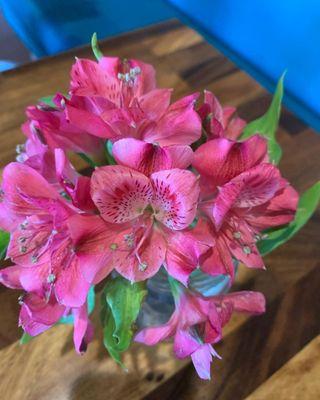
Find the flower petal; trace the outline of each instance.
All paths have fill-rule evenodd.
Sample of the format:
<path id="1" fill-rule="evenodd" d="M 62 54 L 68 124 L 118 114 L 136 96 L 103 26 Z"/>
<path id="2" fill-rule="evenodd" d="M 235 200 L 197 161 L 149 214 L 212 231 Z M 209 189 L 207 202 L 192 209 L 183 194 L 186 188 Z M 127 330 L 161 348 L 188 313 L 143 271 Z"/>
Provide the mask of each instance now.
<path id="1" fill-rule="evenodd" d="M 287 186 L 282 189 L 268 202 L 260 206 L 254 207 L 249 210 L 243 210 L 243 217 L 253 226 L 261 230 L 276 226 L 287 224 L 293 220 L 298 206 L 299 196 L 295 189 L 291 186 Z"/>
<path id="2" fill-rule="evenodd" d="M 174 335 L 176 329 L 177 321 L 177 314 L 174 313 L 170 319 L 166 324 L 158 326 L 150 327 L 146 328 L 142 330 L 136 335 L 134 339 L 136 342 L 143 343 L 147 345 L 152 346 Z"/>
<path id="3" fill-rule="evenodd" d="M 154 193 L 152 201 L 152 206 L 154 210 L 156 219 L 161 222 L 169 228 L 175 230 L 180 230 L 185 228 L 192 223 L 195 217 L 199 192 L 199 187 L 196 176 L 191 171 L 176 169 L 172 169 L 151 174 L 151 180 Z"/>
<path id="4" fill-rule="evenodd" d="M 181 282 L 186 286 L 187 286 L 190 274 L 198 267 L 200 258 L 203 254 L 207 253 L 213 244 L 213 241 L 209 241 L 210 238 L 204 238 L 200 236 L 197 227 L 195 229 L 184 232 L 176 232 L 167 234 L 168 247 L 166 255 L 166 261 L 165 266 L 169 274 L 170 275 Z"/>
<path id="5" fill-rule="evenodd" d="M 84 353 L 86 351 L 88 343 L 92 340 L 93 336 L 93 326 L 90 321 L 88 317 L 87 306 L 85 303 L 82 307 L 73 309 L 74 323 L 74 331 L 73 338 L 76 351 L 80 354 Z"/>
<path id="6" fill-rule="evenodd" d="M 114 143 L 112 151 L 117 163 L 137 170 L 146 175 L 149 175 L 154 172 L 175 168 L 185 169 L 191 164 L 193 155 L 192 149 L 188 146 L 181 145 L 165 147 L 164 148 L 132 138 L 128 138 L 126 139 L 121 139 Z"/>
<path id="7" fill-rule="evenodd" d="M 26 267 L 21 267 L 20 277 L 20 281 L 23 289 L 29 292 L 37 292 L 39 293 L 44 291 L 45 285 L 48 285 L 47 281 L 50 271 L 50 267 L 48 263 Z"/>
<path id="8" fill-rule="evenodd" d="M 223 138 L 213 139 L 202 145 L 197 149 L 194 155 L 193 166 L 198 170 L 200 174 L 209 178 L 213 192 L 219 186 L 223 185 L 236 176 L 262 162 L 266 159 L 267 153 L 267 147 L 266 140 L 258 135 L 255 135 L 243 142 L 236 142 Z"/>
<path id="9" fill-rule="evenodd" d="M 115 136 L 114 132 L 108 123 L 104 122 L 104 120 L 99 116 L 80 105 L 70 101 L 66 101 L 66 114 L 68 121 L 74 125 L 80 132 L 82 131 L 101 138 L 111 138 Z"/>
<path id="10" fill-rule="evenodd" d="M 234 309 L 236 311 L 240 312 L 244 312 L 252 314 L 260 314 L 265 312 L 266 304 L 265 298 L 263 294 L 258 292 L 248 291 L 242 291 L 240 292 L 235 292 L 231 293 L 221 296 L 220 300 L 223 302 L 230 303 Z"/>
<path id="11" fill-rule="evenodd" d="M 258 206 L 267 202 L 272 199 L 277 192 L 284 186 L 284 183 L 277 168 L 271 164 L 262 164 L 242 173 L 223 186 L 219 190 L 219 194 L 213 202 L 212 213 L 212 219 L 216 227 L 220 228 L 228 212 L 233 208 L 249 208 Z"/>
<path id="12" fill-rule="evenodd" d="M 186 330 L 178 329 L 175 335 L 174 340 L 174 352 L 176 357 L 180 359 L 182 359 L 189 356 L 196 351 L 201 347 L 201 342 L 199 341 L 194 337 Z"/>
<path id="13" fill-rule="evenodd" d="M 91 195 L 93 200 L 100 212 L 102 217 L 108 222 L 115 223 L 123 223 L 132 220 L 142 214 L 147 205 L 150 203 L 152 196 L 152 190 L 149 179 L 144 175 L 138 172 L 123 166 L 107 166 L 96 169 L 91 178 Z"/>
<path id="14" fill-rule="evenodd" d="M 224 134 L 225 137 L 232 140 L 237 140 L 242 133 L 246 125 L 246 121 L 238 117 L 235 117 L 231 119 L 231 120 L 228 124 Z"/>
<path id="15" fill-rule="evenodd" d="M 210 368 L 212 360 L 212 355 L 219 358 L 219 357 L 210 344 L 204 344 L 196 351 L 191 355 L 192 361 L 197 373 L 201 379 L 210 380 L 211 378 Z"/>
<path id="16" fill-rule="evenodd" d="M 161 146 L 179 145 L 177 144 L 185 145 L 189 145 L 199 139 L 201 135 L 201 121 L 199 116 L 194 109 L 194 104 L 199 94 L 194 94 L 184 98 L 171 105 L 168 110 L 158 122 L 155 128 L 148 130 L 145 134 L 143 139 L 148 142 L 157 143 Z"/>
<path id="17" fill-rule="evenodd" d="M 166 247 L 166 243 L 162 233 L 156 228 L 151 226 L 152 222 L 148 222 L 146 225 L 135 230 L 129 229 L 125 230 L 114 239 L 114 255 L 112 259 L 112 266 L 123 276 L 132 282 L 141 281 L 151 277 L 156 274 L 162 265 L 165 259 Z"/>
<path id="18" fill-rule="evenodd" d="M 172 89 L 155 89 L 145 94 L 139 98 L 139 103 L 140 107 L 143 111 L 148 119 L 153 120 L 157 120 L 165 113 L 169 106 L 172 92 Z"/>
<path id="19" fill-rule="evenodd" d="M 80 96 L 99 96 L 104 97 L 114 102 L 117 96 L 120 96 L 120 86 L 119 81 L 116 76 L 120 62 L 119 58 L 113 57 L 108 57 L 102 59 L 99 63 L 88 59 L 77 59 L 71 70 L 71 78 L 70 89 L 71 93 Z"/>
<path id="20" fill-rule="evenodd" d="M 21 284 L 20 279 L 21 271 L 23 267 L 16 265 L 11 266 L 6 268 L 0 269 L 0 282 L 4 285 L 9 288 L 16 289 L 23 289 L 23 287 Z"/>
<path id="21" fill-rule="evenodd" d="M 57 300 L 63 305 L 71 307 L 81 307 L 86 301 L 88 292 L 90 288 L 90 284 L 84 277 L 80 262 L 78 258 L 72 249 L 71 241 L 67 238 L 64 242 L 61 242 L 59 246 L 52 254 L 52 259 L 51 264 L 52 272 L 55 276 L 55 281 L 53 285 L 54 290 Z"/>
<path id="22" fill-rule="evenodd" d="M 56 323 L 62 316 L 65 310 L 65 307 L 56 302 L 56 301 L 52 295 L 49 299 L 39 296 L 33 293 L 29 293 L 24 296 L 23 301 L 23 308 L 25 308 L 33 321 L 50 326 Z"/>
<path id="23" fill-rule="evenodd" d="M 48 207 L 52 204 L 52 200 L 56 200 L 58 198 L 58 194 L 50 184 L 37 172 L 28 166 L 24 164 L 14 162 L 7 165 L 4 170 L 3 175 L 3 182 L 2 187 L 5 194 L 6 202 L 12 211 L 21 215 L 28 215 L 40 213 L 46 214 L 48 211 Z"/>
<path id="24" fill-rule="evenodd" d="M 114 225 L 108 224 L 99 216 L 89 216 L 75 215 L 68 219 L 68 225 L 74 245 L 84 279 L 88 282 L 96 284 L 106 277 L 111 271 L 110 259 L 112 254 L 111 247 L 110 247 L 113 242 L 117 231 L 119 231 L 119 227 Z"/>

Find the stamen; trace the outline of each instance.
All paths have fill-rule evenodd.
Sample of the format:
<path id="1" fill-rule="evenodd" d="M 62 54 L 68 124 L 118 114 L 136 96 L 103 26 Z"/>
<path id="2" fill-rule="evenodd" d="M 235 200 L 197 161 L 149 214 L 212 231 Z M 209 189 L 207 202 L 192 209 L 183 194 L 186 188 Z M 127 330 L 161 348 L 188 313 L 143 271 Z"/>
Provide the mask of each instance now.
<path id="1" fill-rule="evenodd" d="M 262 238 L 263 237 L 259 234 L 255 234 L 254 236 L 254 240 L 257 242 L 261 240 Z"/>
<path id="2" fill-rule="evenodd" d="M 37 263 L 39 258 L 38 255 L 34 255 L 32 256 L 31 257 L 31 261 L 33 264 Z"/>
<path id="3" fill-rule="evenodd" d="M 136 77 L 141 73 L 141 71 L 140 67 L 136 66 L 136 67 L 130 69 L 129 72 L 123 73 L 118 72 L 117 76 L 119 80 L 130 86 L 133 86 L 135 82 Z"/>
<path id="4" fill-rule="evenodd" d="M 51 273 L 50 273 L 47 278 L 47 282 L 50 284 L 53 284 L 55 282 L 56 278 L 55 274 Z"/>
<path id="5" fill-rule="evenodd" d="M 139 271 L 144 272 L 148 267 L 147 263 L 143 262 L 141 264 L 140 262 L 138 267 Z"/>
<path id="6" fill-rule="evenodd" d="M 124 239 L 128 247 L 131 248 L 134 246 L 134 235 L 132 234 L 126 234 L 125 236 L 124 234 Z"/>
<path id="7" fill-rule="evenodd" d="M 27 238 L 25 237 L 19 237 L 18 240 L 19 243 L 23 243 L 26 242 Z"/>
<path id="8" fill-rule="evenodd" d="M 110 245 L 110 249 L 113 251 L 117 250 L 118 246 L 118 244 L 117 243 L 113 243 Z"/>
<path id="9" fill-rule="evenodd" d="M 16 161 L 20 163 L 24 163 L 27 158 L 26 154 L 20 154 L 16 156 Z"/>
<path id="10" fill-rule="evenodd" d="M 22 222 L 19 226 L 21 230 L 26 230 L 26 229 L 28 225 L 28 221 L 24 220 L 26 221 Z"/>
<path id="11" fill-rule="evenodd" d="M 24 303 L 24 299 L 25 295 L 23 294 L 19 296 L 18 299 L 18 303 L 19 305 L 23 305 Z"/>
<path id="12" fill-rule="evenodd" d="M 233 237 L 238 240 L 239 239 L 241 239 L 241 232 L 237 231 L 235 232 L 233 232 Z"/>
<path id="13" fill-rule="evenodd" d="M 22 253 L 26 253 L 27 251 L 27 247 L 25 246 L 21 246 L 19 250 L 21 254 Z"/>
<path id="14" fill-rule="evenodd" d="M 248 246 L 243 246 L 242 251 L 243 249 L 243 252 L 247 255 L 251 254 L 251 248 Z"/>
<path id="15" fill-rule="evenodd" d="M 24 152 L 25 152 L 25 145 L 23 144 L 18 144 L 16 147 L 16 152 L 18 155 Z"/>

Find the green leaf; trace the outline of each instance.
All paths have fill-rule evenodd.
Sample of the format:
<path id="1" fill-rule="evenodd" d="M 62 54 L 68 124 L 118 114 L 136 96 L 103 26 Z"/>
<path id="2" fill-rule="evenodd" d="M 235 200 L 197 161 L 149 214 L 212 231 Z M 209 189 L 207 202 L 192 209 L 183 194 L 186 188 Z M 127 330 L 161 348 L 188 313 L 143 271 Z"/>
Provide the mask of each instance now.
<path id="1" fill-rule="evenodd" d="M 98 61 L 103 57 L 103 54 L 100 49 L 98 44 L 97 33 L 95 32 L 92 36 L 91 40 L 91 44 L 92 50 L 95 56 Z"/>
<path id="2" fill-rule="evenodd" d="M 145 286 L 142 282 L 132 283 L 122 277 L 116 277 L 115 279 L 109 280 L 106 284 L 102 294 L 102 305 L 101 318 L 103 326 L 104 344 L 113 359 L 123 367 L 121 360 L 121 353 L 128 349 L 131 343 L 133 335 L 133 325 L 138 316 L 142 302 L 147 292 Z"/>
<path id="3" fill-rule="evenodd" d="M 25 332 L 24 332 L 21 338 L 20 339 L 20 345 L 23 345 L 28 343 L 35 337 L 31 336 Z"/>
<path id="4" fill-rule="evenodd" d="M 54 107 L 55 109 L 56 106 L 53 101 L 54 95 L 50 95 L 52 96 L 46 96 L 39 99 L 39 102 L 43 103 L 51 107 Z"/>
<path id="5" fill-rule="evenodd" d="M 281 109 L 281 103 L 283 95 L 283 82 L 285 74 L 284 72 L 278 83 L 270 106 L 266 113 L 261 117 L 251 122 L 246 126 L 242 135 L 240 139 L 245 139 L 255 134 L 260 134 L 268 139 L 268 151 L 270 159 L 274 164 L 278 164 L 280 160 L 282 155 L 282 151 L 280 146 L 276 140 L 276 133 L 278 125 Z"/>
<path id="6" fill-rule="evenodd" d="M 262 240 L 258 243 L 258 247 L 262 255 L 268 254 L 276 248 L 287 241 L 295 235 L 306 223 L 310 219 L 312 215 L 315 211 L 319 203 L 320 199 L 320 180 L 310 188 L 301 196 L 295 218 L 291 223 L 281 228 L 270 231 L 267 232 L 267 238 Z"/>
<path id="7" fill-rule="evenodd" d="M 87 300 L 87 306 L 88 314 L 90 315 L 93 311 L 95 307 L 95 293 L 94 286 L 91 286 L 91 287 L 88 293 Z M 62 317 L 58 322 L 58 323 L 63 324 L 72 324 L 74 323 L 74 319 L 72 314 Z"/>
<path id="8" fill-rule="evenodd" d="M 109 140 L 108 139 L 105 143 L 105 152 L 106 160 L 108 165 L 114 165 L 116 164 L 115 160 L 113 156 L 112 149 L 113 145 L 111 141 Z"/>
<path id="9" fill-rule="evenodd" d="M 93 168 L 97 167 L 97 164 L 88 156 L 84 153 L 77 153 L 89 166 Z"/>
<path id="10" fill-rule="evenodd" d="M 0 230 L 0 259 L 4 259 L 6 255 L 6 251 L 10 240 L 10 235 L 8 232 Z"/>

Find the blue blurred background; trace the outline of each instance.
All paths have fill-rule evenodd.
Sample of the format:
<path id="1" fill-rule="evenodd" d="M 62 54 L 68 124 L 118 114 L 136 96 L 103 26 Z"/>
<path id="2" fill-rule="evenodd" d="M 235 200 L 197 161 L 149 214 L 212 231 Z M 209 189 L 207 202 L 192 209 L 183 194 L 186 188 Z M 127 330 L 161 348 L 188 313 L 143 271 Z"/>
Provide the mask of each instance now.
<path id="1" fill-rule="evenodd" d="M 318 93 L 320 89 L 320 51 L 318 43 L 320 36 L 320 0 L 166 0 L 35 0 L 0 0 L 2 14 L 0 18 L 0 69 L 11 68 L 18 63 L 64 51 L 70 48 L 88 43 L 92 33 L 96 30 L 99 38 L 105 38 L 172 18 L 177 17 L 198 31 L 211 43 L 272 92 L 276 82 L 284 70 L 287 70 L 285 104 L 310 125 L 320 132 L 320 101 Z"/>

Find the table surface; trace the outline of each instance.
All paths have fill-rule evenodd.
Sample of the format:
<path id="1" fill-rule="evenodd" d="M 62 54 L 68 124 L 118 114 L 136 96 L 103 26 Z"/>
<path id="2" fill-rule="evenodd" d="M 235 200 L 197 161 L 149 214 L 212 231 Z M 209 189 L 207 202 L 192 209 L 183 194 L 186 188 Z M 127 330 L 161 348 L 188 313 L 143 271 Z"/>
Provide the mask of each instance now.
<path id="1" fill-rule="evenodd" d="M 72 329 L 68 326 L 57 326 L 22 347 L 17 340 L 21 334 L 17 327 L 18 292 L 0 287 L 0 399 L 5 400 L 53 400 L 152 399 L 237 400 L 241 399 L 262 400 L 320 399 L 320 318 L 320 284 L 319 261 L 320 257 L 319 234 L 320 221 L 319 210 L 296 237 L 266 258 L 267 272 L 240 269 L 237 285 L 239 289 L 261 290 L 266 295 L 268 307 L 265 315 L 252 318 L 236 316 L 226 329 L 223 342 L 216 347 L 223 360 L 212 363 L 212 381 L 204 382 L 199 379 L 188 361 L 176 361 L 172 355 L 170 343 L 159 344 L 155 349 L 134 344 L 124 360 L 130 372 L 125 373 L 113 363 L 104 349 L 97 328 L 97 337 L 84 356 L 77 356 L 72 348 Z M 174 87 L 176 98 L 191 92 L 206 89 L 212 90 L 223 103 L 239 107 L 239 115 L 250 120 L 262 115 L 271 99 L 263 88 L 203 40 L 198 34 L 176 21 L 171 21 L 103 42 L 102 47 L 104 54 L 138 58 L 152 63 L 156 67 L 159 87 Z M 90 49 L 84 48 L 35 62 L 0 75 L 0 155 L 0 167 L 13 160 L 15 145 L 24 141 L 19 127 L 24 120 L 24 108 L 41 97 L 58 91 L 67 92 L 69 71 L 75 55 L 92 57 Z M 284 109 L 279 130 L 279 140 L 285 152 L 280 166 L 283 173 L 299 191 L 303 191 L 319 178 L 320 164 L 320 137 L 290 113 Z"/>

